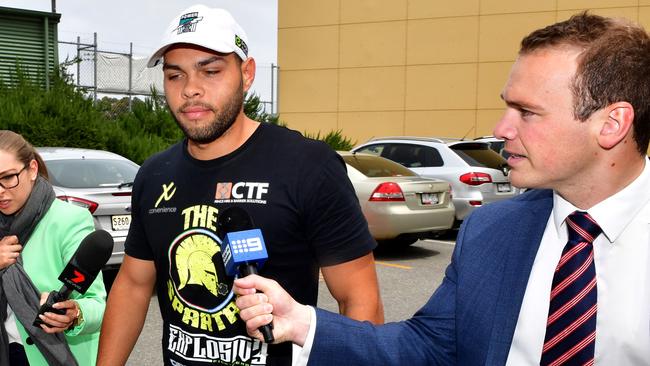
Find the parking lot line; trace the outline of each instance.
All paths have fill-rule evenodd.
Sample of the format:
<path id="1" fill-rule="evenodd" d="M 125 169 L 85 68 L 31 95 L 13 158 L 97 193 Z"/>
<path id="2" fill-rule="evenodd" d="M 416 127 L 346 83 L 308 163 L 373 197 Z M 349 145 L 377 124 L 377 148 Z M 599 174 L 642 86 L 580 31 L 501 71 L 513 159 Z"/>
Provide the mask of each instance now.
<path id="1" fill-rule="evenodd" d="M 408 266 L 400 265 L 386 262 L 380 261 L 375 261 L 376 264 L 382 265 L 390 267 L 398 268 L 403 269 L 412 269 L 412 267 Z"/>
<path id="2" fill-rule="evenodd" d="M 439 243 L 449 245 L 455 246 L 455 240 L 449 240 L 431 239 L 423 239 L 422 241 L 435 243 Z"/>

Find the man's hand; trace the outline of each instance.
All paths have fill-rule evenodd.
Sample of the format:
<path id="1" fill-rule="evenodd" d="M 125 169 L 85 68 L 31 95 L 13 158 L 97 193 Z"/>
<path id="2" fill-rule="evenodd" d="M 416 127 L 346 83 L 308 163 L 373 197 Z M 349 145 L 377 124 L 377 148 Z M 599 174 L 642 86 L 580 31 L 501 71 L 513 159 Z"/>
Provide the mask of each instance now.
<path id="1" fill-rule="evenodd" d="M 12 264 L 16 263 L 18 257 L 23 247 L 19 243 L 18 238 L 14 235 L 3 237 L 0 241 L 0 269 L 5 268 Z"/>
<path id="2" fill-rule="evenodd" d="M 51 312 L 46 312 L 38 316 L 45 324 L 40 325 L 44 332 L 49 333 L 55 333 L 62 332 L 69 328 L 81 314 L 79 306 L 77 302 L 73 300 L 65 300 L 52 305 L 53 308 L 66 311 L 64 314 L 58 314 Z M 41 293 L 40 305 L 44 304 L 49 296 L 49 292 Z"/>
<path id="3" fill-rule="evenodd" d="M 257 330 L 261 326 L 273 322 L 273 332 L 276 343 L 290 341 L 302 347 L 306 339 L 311 321 L 311 312 L 308 306 L 300 304 L 293 299 L 277 282 L 255 275 L 250 275 L 242 278 L 235 280 L 233 289 L 238 296 L 236 303 L 240 310 L 240 318 L 246 322 L 247 331 L 249 335 L 263 341 L 263 335 Z M 257 293 L 258 290 L 264 293 Z"/>

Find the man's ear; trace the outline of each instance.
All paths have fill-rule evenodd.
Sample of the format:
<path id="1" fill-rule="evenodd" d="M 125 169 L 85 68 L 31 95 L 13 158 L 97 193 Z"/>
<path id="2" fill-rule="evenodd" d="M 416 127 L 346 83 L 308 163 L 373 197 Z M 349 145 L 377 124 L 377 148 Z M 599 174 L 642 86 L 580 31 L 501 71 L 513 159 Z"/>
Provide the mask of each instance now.
<path id="1" fill-rule="evenodd" d="M 250 57 L 243 61 L 241 65 L 242 79 L 244 92 L 248 92 L 255 78 L 256 68 L 256 64 L 254 58 Z"/>
<path id="2" fill-rule="evenodd" d="M 629 102 L 617 102 L 605 107 L 606 119 L 602 125 L 598 137 L 598 141 L 601 146 L 606 149 L 611 149 L 625 139 L 632 130 L 634 117 L 634 108 Z"/>

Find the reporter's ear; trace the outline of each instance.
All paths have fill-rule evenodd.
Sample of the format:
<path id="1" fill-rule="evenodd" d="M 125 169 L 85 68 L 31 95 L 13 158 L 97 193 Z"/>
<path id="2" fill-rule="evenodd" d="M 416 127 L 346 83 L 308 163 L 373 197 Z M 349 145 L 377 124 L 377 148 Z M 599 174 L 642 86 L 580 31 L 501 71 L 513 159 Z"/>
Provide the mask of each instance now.
<path id="1" fill-rule="evenodd" d="M 598 144 L 605 149 L 610 149 L 625 141 L 628 136 L 631 137 L 633 132 L 634 109 L 630 103 L 626 102 L 617 102 L 605 107 L 604 111 L 606 114 L 605 118 L 600 128 L 598 136 Z"/>

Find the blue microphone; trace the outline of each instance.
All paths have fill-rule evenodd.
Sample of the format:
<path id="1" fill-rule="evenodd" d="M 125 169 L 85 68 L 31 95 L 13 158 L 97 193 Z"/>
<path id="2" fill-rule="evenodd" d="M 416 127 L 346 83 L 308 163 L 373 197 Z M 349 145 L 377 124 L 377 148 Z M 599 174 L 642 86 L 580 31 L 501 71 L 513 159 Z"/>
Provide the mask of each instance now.
<path id="1" fill-rule="evenodd" d="M 219 213 L 217 224 L 217 230 L 218 236 L 222 239 L 221 252 L 225 268 L 226 274 L 232 277 L 237 276 L 244 277 L 249 275 L 258 273 L 258 267 L 261 268 L 268 257 L 267 252 L 261 230 L 253 228 L 253 223 L 249 214 L 244 209 L 234 206 L 226 209 Z M 258 329 L 262 333 L 266 343 L 272 343 L 274 339 L 272 332 L 272 324 L 267 324 Z"/>
<path id="2" fill-rule="evenodd" d="M 260 229 L 249 229 L 251 230 L 238 231 L 227 233 L 223 240 L 223 246 L 222 255 L 227 275 L 232 276 L 238 275 L 244 277 L 250 274 L 256 274 L 258 268 L 261 268 L 268 257 L 263 237 Z"/>

